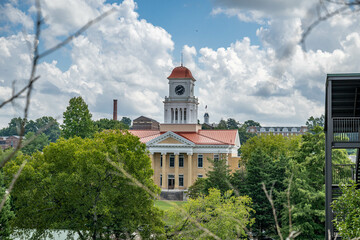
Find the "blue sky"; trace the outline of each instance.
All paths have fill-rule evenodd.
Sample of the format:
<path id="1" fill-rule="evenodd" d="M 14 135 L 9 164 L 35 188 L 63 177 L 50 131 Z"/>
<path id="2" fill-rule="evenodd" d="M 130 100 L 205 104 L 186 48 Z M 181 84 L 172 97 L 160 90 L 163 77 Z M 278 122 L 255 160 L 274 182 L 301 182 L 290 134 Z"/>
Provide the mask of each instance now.
<path id="1" fill-rule="evenodd" d="M 304 125 L 309 116 L 319 116 L 324 113 L 324 94 L 326 73 L 358 72 L 360 51 L 359 14 L 338 15 L 318 25 L 306 40 L 306 50 L 299 43 L 303 32 L 318 17 L 315 10 L 321 1 L 315 0 L 294 1 L 282 0 L 273 1 L 263 0 L 240 1 L 234 0 L 125 0 L 121 1 L 87 0 L 41 0 L 42 10 L 45 17 L 40 43 L 42 50 L 52 46 L 109 8 L 114 7 L 116 12 L 91 28 L 64 48 L 41 60 L 37 71 L 41 77 L 34 88 L 29 118 L 34 119 L 43 116 L 53 116 L 60 121 L 71 97 L 81 95 L 88 104 L 94 119 L 112 118 L 112 99 L 119 99 L 118 117 L 126 116 L 132 119 L 142 115 L 163 121 L 163 98 L 168 95 L 168 77 L 173 68 L 180 64 L 180 57 L 183 52 L 184 65 L 190 69 L 196 79 L 196 95 L 199 99 L 199 119 L 202 123 L 206 104 L 212 122 L 218 122 L 222 119 L 233 118 L 240 122 L 252 119 L 266 126 L 282 125 L 293 126 Z M 32 44 L 34 24 L 34 10 L 33 1 L 8 0 L 0 3 L 0 95 L 3 100 L 11 96 L 13 85 L 17 90 L 24 86 L 30 73 L 31 59 L 29 44 Z M 0 127 L 6 126 L 10 119 L 22 115 L 24 101 L 20 98 L 16 103 L 0 110 Z M 340 5 L 325 3 L 329 11 L 335 10 Z"/>

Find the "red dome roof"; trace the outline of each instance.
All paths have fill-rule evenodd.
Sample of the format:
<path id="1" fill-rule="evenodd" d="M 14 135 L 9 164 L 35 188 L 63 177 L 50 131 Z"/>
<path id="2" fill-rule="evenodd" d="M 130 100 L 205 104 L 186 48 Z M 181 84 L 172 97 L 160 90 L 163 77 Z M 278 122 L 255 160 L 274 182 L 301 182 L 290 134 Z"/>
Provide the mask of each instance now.
<path id="1" fill-rule="evenodd" d="M 195 80 L 192 75 L 191 71 L 187 68 L 183 66 L 178 66 L 180 67 L 175 67 L 172 72 L 168 78 L 168 79 L 181 78 L 189 78 Z"/>

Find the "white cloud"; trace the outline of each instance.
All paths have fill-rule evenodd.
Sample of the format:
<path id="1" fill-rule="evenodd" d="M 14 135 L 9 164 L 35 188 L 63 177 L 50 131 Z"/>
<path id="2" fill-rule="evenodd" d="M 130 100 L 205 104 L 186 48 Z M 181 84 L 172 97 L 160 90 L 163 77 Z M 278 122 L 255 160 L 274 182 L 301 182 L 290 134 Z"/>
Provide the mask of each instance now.
<path id="1" fill-rule="evenodd" d="M 4 22 L 8 22 L 15 25 L 20 25 L 26 30 L 32 30 L 33 26 L 33 22 L 30 16 L 26 14 L 20 10 L 16 8 L 12 5 L 12 4 L 8 3 L 1 6 L 0 4 L 0 21 Z M 3 25 L 0 29 L 1 30 L 5 30 Z"/>
<path id="2" fill-rule="evenodd" d="M 83 96 L 89 107 L 95 117 L 109 117 L 112 113 L 112 100 L 118 98 L 119 116 L 128 116 L 134 118 L 144 114 L 162 120 L 162 99 L 167 93 L 167 75 L 171 70 L 173 66 L 170 54 L 174 47 L 171 37 L 165 30 L 138 18 L 138 14 L 135 12 L 136 4 L 130 0 L 126 0 L 120 4 L 112 4 L 118 10 L 103 21 L 91 27 L 86 34 L 73 40 L 70 46 L 70 55 L 72 63 L 68 69 L 62 70 L 58 67 L 59 61 L 42 62 L 38 66 L 38 73 L 41 77 L 35 85 L 32 101 L 30 118 L 36 118 L 46 115 L 61 116 L 67 105 L 70 98 L 79 95 Z M 51 38 L 55 39 L 67 34 L 100 13 L 111 7 L 101 1 L 89 1 L 75 0 L 62 4 L 45 1 L 44 12 L 48 18 L 44 35 L 46 40 L 50 39 L 45 33 L 51 33 Z M 4 81 L 1 91 L 3 97 L 9 97 L 12 79 L 22 79 L 22 86 L 26 83 L 25 78 L 29 77 L 30 61 L 26 43 L 21 34 L 0 38 L 0 72 L 5 73 L 0 75 L 0 80 Z M 1 124 L 5 126 L 12 116 L 7 116 Z M 15 114 L 21 115 L 21 108 L 17 108 Z M 79 8 L 84 10 L 79 12 Z"/>

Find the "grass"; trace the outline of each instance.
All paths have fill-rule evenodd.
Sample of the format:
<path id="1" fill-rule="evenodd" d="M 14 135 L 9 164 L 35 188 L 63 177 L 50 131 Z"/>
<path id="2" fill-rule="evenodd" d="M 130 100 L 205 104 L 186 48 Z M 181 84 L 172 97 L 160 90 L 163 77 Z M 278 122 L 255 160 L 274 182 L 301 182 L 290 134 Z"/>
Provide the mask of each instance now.
<path id="1" fill-rule="evenodd" d="M 177 204 L 177 206 L 181 206 L 183 204 L 187 202 L 185 201 L 170 201 L 160 200 L 156 200 L 155 202 L 155 206 L 161 209 L 162 210 L 168 210 L 176 206 Z"/>

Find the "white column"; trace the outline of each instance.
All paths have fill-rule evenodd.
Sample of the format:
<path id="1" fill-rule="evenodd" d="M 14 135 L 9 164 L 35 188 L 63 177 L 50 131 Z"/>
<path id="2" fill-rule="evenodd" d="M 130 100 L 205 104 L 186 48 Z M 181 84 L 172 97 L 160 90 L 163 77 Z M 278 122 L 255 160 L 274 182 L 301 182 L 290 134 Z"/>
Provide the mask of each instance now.
<path id="1" fill-rule="evenodd" d="M 161 153 L 162 155 L 162 160 L 163 158 L 162 163 L 162 189 L 166 189 L 167 188 L 166 184 L 167 186 L 166 181 L 167 178 L 166 173 L 166 153 Z"/>
<path id="2" fill-rule="evenodd" d="M 187 188 L 189 188 L 192 184 L 192 153 L 188 153 L 187 156 L 188 154 L 188 162 L 187 160 L 188 168 L 188 179 Z"/>
<path id="3" fill-rule="evenodd" d="M 175 189 L 179 189 L 179 152 L 176 152 L 174 153 L 175 157 Z"/>

